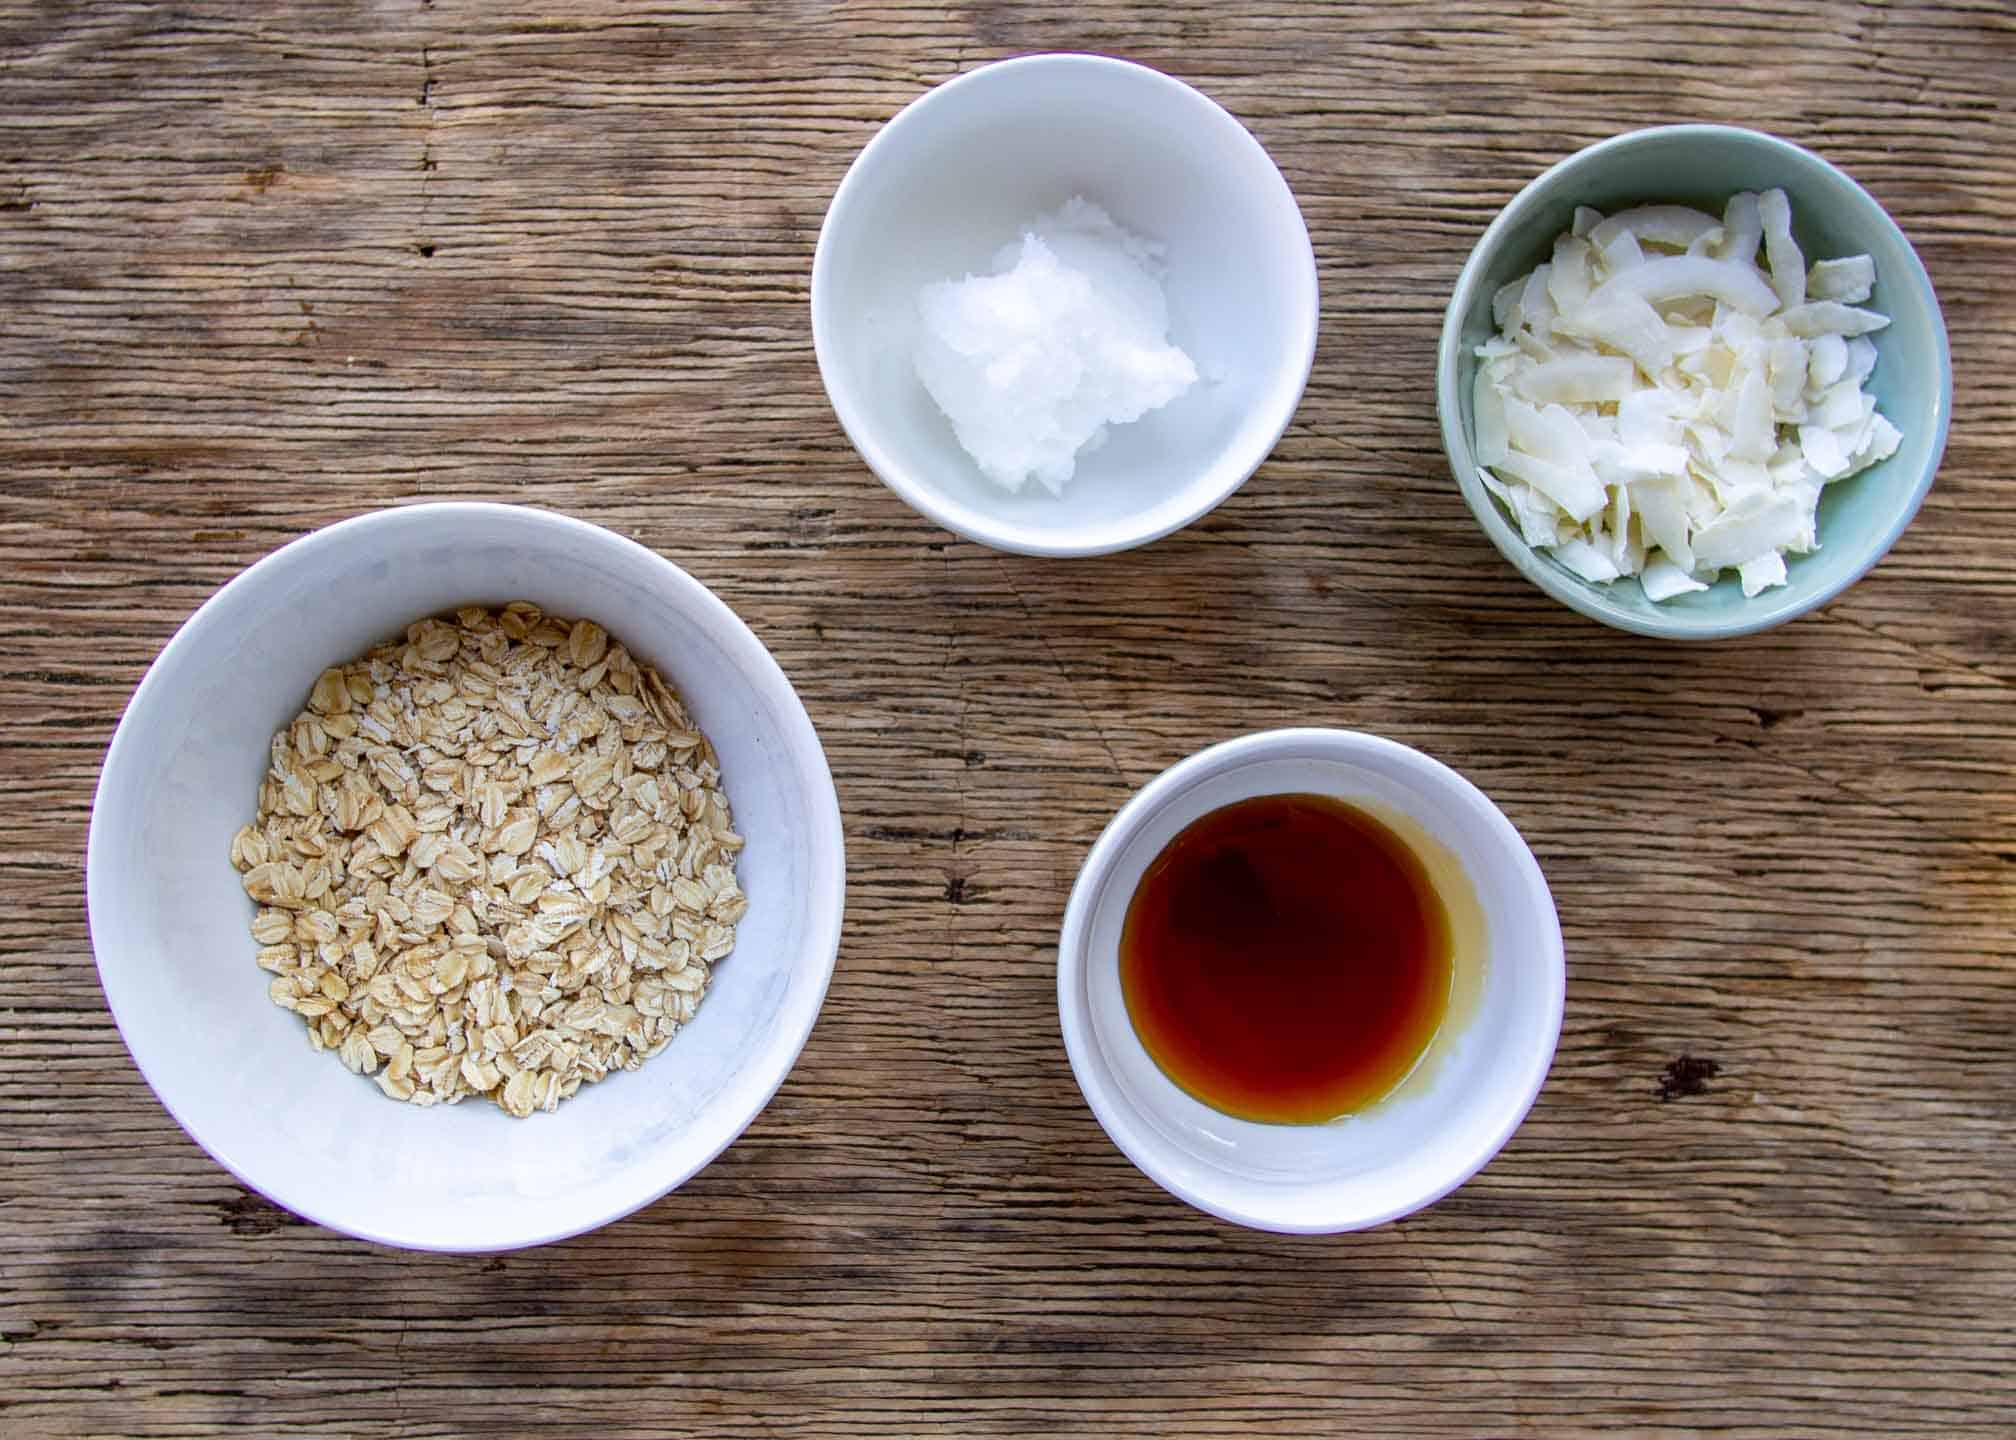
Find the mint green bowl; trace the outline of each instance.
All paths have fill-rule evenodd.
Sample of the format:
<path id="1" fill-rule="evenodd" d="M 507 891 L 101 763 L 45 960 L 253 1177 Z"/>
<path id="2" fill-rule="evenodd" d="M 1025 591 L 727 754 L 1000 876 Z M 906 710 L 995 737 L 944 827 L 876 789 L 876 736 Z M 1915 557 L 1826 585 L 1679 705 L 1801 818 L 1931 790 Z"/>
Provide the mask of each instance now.
<path id="1" fill-rule="evenodd" d="M 1536 586 L 1584 615 L 1625 630 L 1661 638 L 1705 640 L 1759 632 L 1825 604 L 1866 573 L 1895 543 L 1925 498 L 1946 445 L 1952 389 L 1947 337 L 1937 296 L 1912 246 L 1882 207 L 1845 173 L 1798 145 L 1754 131 L 1716 125 L 1682 125 L 1629 132 L 1592 145 L 1549 169 L 1512 199 L 1477 243 L 1458 280 L 1447 310 L 1438 352 L 1437 400 L 1444 447 L 1465 499 L 1492 542 Z M 1720 215 L 1729 194 L 1783 187 L 1791 203 L 1795 238 L 1809 260 L 1868 253 L 1876 260 L 1877 285 L 1868 306 L 1891 316 L 1891 325 L 1873 336 L 1880 357 L 1868 387 L 1904 439 L 1893 457 L 1823 490 L 1815 553 L 1787 557 L 1788 583 L 1746 599 L 1732 571 L 1707 590 L 1655 604 L 1645 599 L 1635 579 L 1591 584 L 1525 543 L 1513 523 L 1480 483 L 1472 450 L 1475 347 L 1495 333 L 1490 307 L 1495 291 L 1549 258 L 1554 238 L 1569 227 L 1578 204 L 1605 212 L 1648 203 L 1686 203 Z"/>

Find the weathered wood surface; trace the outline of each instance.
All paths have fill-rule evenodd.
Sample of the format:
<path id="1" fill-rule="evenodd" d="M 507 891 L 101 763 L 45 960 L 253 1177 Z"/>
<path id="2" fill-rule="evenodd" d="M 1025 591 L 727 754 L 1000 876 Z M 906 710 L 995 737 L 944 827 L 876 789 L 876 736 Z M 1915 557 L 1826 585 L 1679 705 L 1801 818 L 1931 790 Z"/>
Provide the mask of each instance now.
<path id="1" fill-rule="evenodd" d="M 717 4 L 38 6 L 0 5 L 0 766 L 0 1432 L 36 1435 L 863 1434 L 2007 1435 L 2016 1425 L 2016 1160 L 2016 497 L 2016 18 L 2001 0 L 1856 5 L 1456 4 Z M 217 585 L 287 538 L 370 507 L 448 496 L 528 500 L 616 527 L 676 558 L 749 619 L 799 686 L 827 745 L 847 815 L 851 907 L 835 985 L 801 1065 L 749 1134 L 681 1192 L 596 1235 L 510 1258 L 442 1259 L 376 1250 L 295 1222 L 237 1186 L 181 1133 L 136 1074 L 101 1003 L 84 925 L 80 868 L 92 781 L 122 704 L 162 642 Z M 1885 564 L 1831 608 L 1761 638 L 1679 650 L 1596 628 L 1526 587 L 1475 531 L 1439 455 L 1429 378 L 1441 307 L 1469 246 L 1502 201 L 1553 159 L 1619 128 L 1683 118 L 1748 122 L 1818 147 L 1875 192 L 1915 240 L 1946 303 L 1958 386 L 1950 452 L 1924 512 Z M 1109 1145 L 1075 1092 L 1054 1023 L 1053 938 L 1076 865 L 1110 812 L 1162 766 L 1226 735 L 1289 722 L 1358 726 L 1423 746 L 1472 775 L 1522 827 L 1554 883 L 1571 955 L 1568 1018 L 1551 1080 L 1526 1126 L 1484 1175 L 1427 1214 L 1356 1238 L 1277 1239 L 1226 1228 L 1165 1198 Z M 810 253 L 826 199 L 875 126 L 930 84 L 991 58 L 1037 48 L 1098 48 L 1158 64 L 1208 89 L 1267 143 L 1303 203 L 1321 263 L 1323 331 L 1308 399 L 1270 464 L 1212 518 L 1140 553 L 1078 565 L 1015 559 L 950 539 L 878 486 L 847 445 L 821 394 L 807 324 Z M 1661 1074 L 1684 1053 L 1719 1065 L 1701 1093 L 1661 1100 Z"/>

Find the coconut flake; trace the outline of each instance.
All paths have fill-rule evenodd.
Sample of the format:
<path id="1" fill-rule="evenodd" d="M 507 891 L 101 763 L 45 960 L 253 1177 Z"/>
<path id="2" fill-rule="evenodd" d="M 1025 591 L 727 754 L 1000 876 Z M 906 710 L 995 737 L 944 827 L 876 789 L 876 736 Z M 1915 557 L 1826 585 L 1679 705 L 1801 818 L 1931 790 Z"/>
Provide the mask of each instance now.
<path id="1" fill-rule="evenodd" d="M 1654 244 L 1683 251 L 1721 224 L 1716 218 L 1696 209 L 1675 205 L 1651 205 L 1622 211 L 1596 224 L 1587 232 L 1590 243 L 1600 249 L 1607 249 L 1618 235 L 1629 234 L 1635 241 Z"/>
<path id="2" fill-rule="evenodd" d="M 1732 195 L 1720 219 L 1685 207 L 1647 206 L 1606 218 L 1583 207 L 1544 265 L 1499 290 L 1492 306 L 1501 333 L 1479 346 L 1473 408 L 1481 483 L 1514 520 L 1525 540 L 1593 584 L 1633 575 L 1653 602 L 1707 587 L 1724 568 L 1736 570 L 1747 595 L 1786 581 L 1784 556 L 1817 549 L 1817 505 L 1824 485 L 1892 456 L 1902 439 L 1864 388 L 1878 357 L 1870 336 L 1888 319 L 1854 304 L 1874 293 L 1874 266 L 1866 255 L 1807 265 L 1793 237 L 1790 207 L 1782 191 Z"/>
<path id="3" fill-rule="evenodd" d="M 1877 414 L 1872 417 L 1870 433 L 1862 448 L 1857 450 L 1851 460 L 1850 473 L 1855 473 L 1893 455 L 1901 443 L 1902 435 L 1886 417 Z"/>
<path id="4" fill-rule="evenodd" d="M 1763 234 L 1758 195 L 1748 192 L 1741 192 L 1731 197 L 1725 208 L 1722 239 L 1712 252 L 1716 258 L 1747 264 L 1753 263 Z"/>
<path id="5" fill-rule="evenodd" d="M 1827 334 L 1857 337 L 1878 331 L 1889 325 L 1889 316 L 1829 300 L 1805 302 L 1785 310 L 1775 318 L 1789 334 L 1803 338 L 1812 338 Z"/>
<path id="6" fill-rule="evenodd" d="M 1811 422 L 1838 431 L 1859 428 L 1873 411 L 1873 397 L 1869 397 L 1853 382 L 1842 380 L 1818 396 L 1809 411 Z M 1870 409 L 1864 408 L 1867 401 Z"/>
<path id="7" fill-rule="evenodd" d="M 1789 496 L 1762 489 L 1746 489 L 1719 516 L 1691 537 L 1697 567 L 1718 569 L 1741 564 L 1764 553 L 1780 551 L 1801 534 L 1802 522 L 1796 502 Z"/>
<path id="8" fill-rule="evenodd" d="M 1680 445 L 1646 444 L 1627 446 L 1620 443 L 1611 443 L 1592 452 L 1592 466 L 1606 486 L 1625 485 L 1679 475 L 1685 472 L 1689 461 L 1688 451 Z"/>
<path id="9" fill-rule="evenodd" d="M 1803 418 L 1806 386 L 1810 376 L 1810 365 L 1807 348 L 1795 338 L 1785 337 L 1768 342 L 1766 364 L 1774 420 L 1779 423 L 1796 423 Z"/>
<path id="10" fill-rule="evenodd" d="M 1710 588 L 1673 562 L 1663 558 L 1656 558 L 1649 561 L 1639 576 L 1640 585 L 1647 599 L 1657 604 L 1680 594 L 1703 591 Z"/>
<path id="11" fill-rule="evenodd" d="M 1555 334 L 1599 344 L 1626 355 L 1648 374 L 1655 375 L 1673 364 L 1679 349 L 1679 337 L 1648 302 L 1636 296 L 1618 295 L 1599 306 L 1586 304 L 1574 314 L 1556 319 Z"/>
<path id="12" fill-rule="evenodd" d="M 1585 464 L 1581 470 L 1541 460 L 1518 450 L 1511 450 L 1496 468 L 1524 481 L 1545 496 L 1577 524 L 1581 524 L 1603 508 L 1606 498 L 1604 488 Z"/>
<path id="13" fill-rule="evenodd" d="M 1760 366 L 1748 366 L 1735 393 L 1734 413 L 1730 425 L 1732 441 L 1728 454 L 1734 460 L 1760 462 L 1770 458 L 1777 448 L 1770 387 Z"/>
<path id="14" fill-rule="evenodd" d="M 1607 279 L 1591 293 L 1590 303 L 1597 306 L 1624 294 L 1654 303 L 1707 295 L 1736 309 L 1762 317 L 1779 306 L 1773 289 L 1751 268 L 1734 261 L 1680 255 L 1657 258 Z"/>
<path id="15" fill-rule="evenodd" d="M 1803 304 L 1806 298 L 1806 271 L 1804 258 L 1791 233 L 1791 219 L 1789 202 L 1783 190 L 1773 188 L 1758 196 L 1758 208 L 1763 227 L 1763 237 L 1772 287 L 1779 299 L 1780 306 L 1788 311 Z"/>
<path id="16" fill-rule="evenodd" d="M 1823 391 L 1841 379 L 1846 372 L 1848 363 L 1848 343 L 1840 335 L 1823 335 L 1814 338 L 1808 347 L 1808 373 L 1806 388 L 1810 394 Z"/>
<path id="17" fill-rule="evenodd" d="M 1782 553 L 1771 551 L 1753 557 L 1738 566 L 1741 586 L 1746 597 L 1753 597 L 1766 588 L 1786 584 L 1787 574 Z"/>
<path id="18" fill-rule="evenodd" d="M 1653 446 L 1678 446 L 1681 436 L 1680 414 L 1686 398 L 1669 390 L 1647 388 L 1636 390 L 1619 401 L 1616 415 L 1620 442 L 1628 447 Z"/>
<path id="19" fill-rule="evenodd" d="M 1503 484 L 1489 470 L 1479 470 L 1479 477 L 1484 486 L 1504 504 L 1518 522 L 1524 542 L 1536 548 L 1553 546 L 1560 538 L 1557 507 L 1523 483 Z"/>
<path id="20" fill-rule="evenodd" d="M 1500 464 L 1509 452 L 1509 439 L 1501 390 L 1489 366 L 1480 366 L 1474 387 L 1473 409 L 1475 428 L 1475 455 L 1481 466 Z"/>
<path id="21" fill-rule="evenodd" d="M 1525 329 L 1538 335 L 1547 333 L 1557 312 L 1550 295 L 1551 265 L 1542 264 L 1530 275 L 1518 302 L 1518 311 Z"/>
<path id="22" fill-rule="evenodd" d="M 1688 573 L 1695 569 L 1696 561 L 1689 538 L 1692 525 L 1681 487 L 1671 482 L 1651 482 L 1634 486 L 1634 499 L 1637 506 L 1641 532 L 1647 541 L 1665 554 L 1672 563 Z"/>
<path id="23" fill-rule="evenodd" d="M 1514 387 L 1526 398 L 1537 404 L 1564 402 L 1618 402 L 1633 391 L 1634 367 L 1632 360 L 1589 352 L 1582 352 L 1561 357 L 1521 371 L 1514 378 Z"/>
<path id="24" fill-rule="evenodd" d="M 1571 312 L 1586 302 L 1591 285 L 1590 277 L 1591 249 L 1588 241 L 1569 235 L 1558 238 L 1554 247 L 1547 291 L 1557 314 Z"/>
<path id="25" fill-rule="evenodd" d="M 1810 267 L 1807 278 L 1807 294 L 1810 299 L 1832 300 L 1857 306 L 1872 297 L 1875 279 L 1875 265 L 1872 257 L 1866 254 L 1816 262 Z"/>
<path id="26" fill-rule="evenodd" d="M 1642 263 L 1645 257 L 1637 236 L 1627 229 L 1619 232 L 1599 249 L 1603 265 L 1612 273 L 1631 268 Z"/>
<path id="27" fill-rule="evenodd" d="M 1583 579 L 1596 583 L 1605 583 L 1620 578 L 1622 572 L 1610 556 L 1587 541 L 1578 537 L 1564 541 L 1553 547 L 1552 552 L 1556 559 Z"/>
<path id="28" fill-rule="evenodd" d="M 1877 352 L 1873 343 L 1864 336 L 1858 336 L 1848 340 L 1846 350 L 1847 360 L 1843 378 L 1851 377 L 1859 384 L 1866 383 L 1877 362 Z"/>

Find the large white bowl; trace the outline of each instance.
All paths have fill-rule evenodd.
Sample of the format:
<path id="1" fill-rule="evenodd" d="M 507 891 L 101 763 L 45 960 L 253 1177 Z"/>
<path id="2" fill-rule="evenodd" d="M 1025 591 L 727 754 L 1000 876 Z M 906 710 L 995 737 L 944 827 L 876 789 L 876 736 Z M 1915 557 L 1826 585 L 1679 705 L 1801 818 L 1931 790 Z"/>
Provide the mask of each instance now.
<path id="1" fill-rule="evenodd" d="M 660 1197 L 699 1170 L 749 1124 L 782 1082 L 811 1030 L 834 967 L 843 909 L 843 834 L 829 769 L 807 713 L 763 644 L 718 598 L 664 558 L 605 529 L 536 509 L 484 504 L 436 504 L 372 513 L 303 537 L 257 563 L 208 600 L 171 640 L 137 689 L 107 753 L 90 826 L 87 879 L 90 926 L 103 986 L 128 1048 L 161 1101 L 199 1144 L 241 1180 L 304 1217 L 362 1238 L 425 1250 L 486 1251 L 540 1244 L 596 1227 Z M 643 1068 L 585 1087 L 555 1112 L 516 1122 L 484 1101 L 426 1110 L 395 1103 L 307 1043 L 302 1021 L 272 1005 L 247 927 L 254 912 L 227 857 L 232 834 L 251 819 L 272 733 L 300 710 L 315 676 L 432 613 L 516 599 L 600 623 L 677 689 L 716 748 L 736 827 L 748 840 L 737 870 L 751 905 L 696 1017 Z"/>
<path id="2" fill-rule="evenodd" d="M 1565 968 L 1560 928 L 1544 875 L 1515 828 L 1484 794 L 1449 767 L 1409 747 L 1371 735 L 1324 729 L 1286 729 L 1244 736 L 1192 755 L 1153 780 L 1121 810 L 1091 850 L 1070 896 L 1059 943 L 1058 997 L 1065 1045 L 1079 1086 L 1107 1134 L 1144 1173 L 1175 1195 L 1208 1213 L 1255 1228 L 1296 1234 L 1364 1229 L 1423 1208 L 1459 1186 L 1494 1156 L 1525 1117 L 1549 1070 L 1563 1015 Z M 1390 1096 L 1358 1114 L 1322 1125 L 1277 1125 L 1232 1118 L 1181 1091 L 1157 1066 L 1130 1025 L 1119 979 L 1119 943 L 1129 903 L 1147 867 L 1185 827 L 1210 812 L 1257 795 L 1315 792 L 1371 811 L 1408 841 L 1449 907 L 1456 954 L 1450 1011 L 1417 1068 Z"/>
<path id="3" fill-rule="evenodd" d="M 1318 310 L 1316 270 L 1306 226 L 1287 183 L 1257 140 L 1218 104 L 1183 82 L 1144 66 L 1096 55 L 1050 53 L 989 64 L 938 86 L 892 118 L 858 155 L 832 200 L 819 235 L 810 290 L 815 349 L 825 387 L 846 433 L 877 476 L 912 506 L 953 532 L 1008 551 L 1054 556 L 1098 554 L 1146 543 L 1192 522 L 1231 495 L 1270 453 L 1296 410 L 1313 358 Z M 1123 227 L 1165 247 L 1171 338 L 1196 361 L 1201 381 L 1171 405 L 1112 431 L 1104 447 L 1082 457 L 1061 498 L 1034 483 L 1011 495 L 985 479 L 915 375 L 911 362 L 918 292 L 927 283 L 987 272 L 996 253 L 1033 220 L 1079 195 L 1104 207 Z"/>

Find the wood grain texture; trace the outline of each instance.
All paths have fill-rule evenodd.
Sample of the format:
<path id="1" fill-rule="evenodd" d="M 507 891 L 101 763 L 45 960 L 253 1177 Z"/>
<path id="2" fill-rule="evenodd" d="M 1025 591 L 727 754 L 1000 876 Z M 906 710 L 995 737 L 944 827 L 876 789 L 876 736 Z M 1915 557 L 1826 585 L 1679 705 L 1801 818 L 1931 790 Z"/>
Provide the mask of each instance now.
<path id="1" fill-rule="evenodd" d="M 0 0 L 0 1313 L 0 1430 L 9 1436 L 864 1435 L 2006 1435 L 2016 1429 L 2016 1160 L 2016 497 L 2016 17 L 2002 0 L 1696 7 L 1654 3 L 881 3 L 36 5 Z M 242 566 L 299 533 L 369 508 L 443 496 L 536 502 L 625 531 L 684 565 L 753 624 L 799 687 L 827 746 L 848 824 L 850 913 L 835 983 L 803 1061 L 748 1134 L 680 1192 L 595 1235 L 503 1259 L 383 1252 L 300 1223 L 240 1188 L 181 1133 L 131 1066 L 97 989 L 80 895 L 84 833 L 98 761 L 129 692 L 177 624 Z M 1755 639 L 1681 650 L 1602 630 L 1553 605 L 1504 566 L 1470 521 L 1439 453 L 1430 379 L 1441 308 L 1469 247 L 1499 205 L 1553 159 L 1621 128 L 1682 118 L 1746 122 L 1816 147 L 1871 189 L 1915 240 L 1946 305 L 1957 382 L 1951 448 L 1923 513 L 1883 565 L 1826 611 Z M 1054 1021 L 1054 935 L 1077 863 L 1114 808 L 1167 763 L 1230 734 L 1292 722 L 1363 727 L 1425 748 L 1469 773 L 1523 829 L 1554 885 L 1571 957 L 1567 1021 L 1548 1089 L 1500 1159 L 1432 1211 L 1358 1237 L 1301 1240 L 1239 1232 L 1168 1200 L 1107 1142 L 1074 1089 Z M 813 364 L 806 293 L 826 199 L 875 126 L 931 84 L 994 57 L 1048 47 L 1108 50 L 1200 84 L 1263 139 L 1299 196 L 1317 246 L 1325 313 L 1309 394 L 1273 459 L 1210 519 L 1143 551 L 1087 565 L 1016 559 L 953 540 L 875 484 L 834 423 Z M 1703 1093 L 1660 1099 L 1661 1074 L 1683 1053 L 1716 1062 Z"/>

